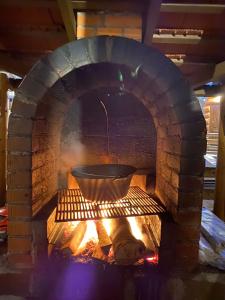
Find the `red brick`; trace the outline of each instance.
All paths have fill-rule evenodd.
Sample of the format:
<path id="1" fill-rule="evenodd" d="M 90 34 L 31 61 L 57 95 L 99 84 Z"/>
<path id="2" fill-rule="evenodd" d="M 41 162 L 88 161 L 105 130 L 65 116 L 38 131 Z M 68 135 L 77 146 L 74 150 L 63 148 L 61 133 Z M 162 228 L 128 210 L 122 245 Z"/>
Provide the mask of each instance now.
<path id="1" fill-rule="evenodd" d="M 29 189 L 8 189 L 7 192 L 7 203 L 17 203 L 15 204 L 23 203 L 23 204 L 27 203 L 31 203 L 31 188 Z"/>
<path id="2" fill-rule="evenodd" d="M 191 156 L 192 159 L 195 159 L 197 155 L 198 158 L 205 153 L 206 147 L 206 142 L 204 139 L 190 140 L 183 140 L 177 137 L 172 137 L 170 138 L 169 138 L 164 141 L 163 150 L 169 153 L 177 154 L 181 154 L 184 156 Z"/>
<path id="3" fill-rule="evenodd" d="M 27 218 L 27 219 L 31 218 L 32 214 L 31 207 L 31 205 L 17 205 L 11 204 L 9 205 L 8 206 L 9 214 L 9 218 Z"/>
<path id="4" fill-rule="evenodd" d="M 9 128 L 8 130 L 10 135 L 30 135 L 32 132 L 32 126 L 33 122 L 31 119 L 19 118 L 11 118 L 11 120 L 9 124 Z"/>
<path id="5" fill-rule="evenodd" d="M 179 189 L 184 190 L 182 191 L 187 191 L 191 192 L 194 191 L 202 191 L 203 185 L 203 179 L 202 177 L 194 176 L 190 176 L 180 175 L 179 178 Z"/>
<path id="6" fill-rule="evenodd" d="M 205 154 L 207 145 L 207 141 L 204 139 L 201 139 L 197 140 L 189 140 L 191 141 L 186 140 L 182 142 L 182 147 L 181 149 L 182 153 L 189 155 L 201 154 Z"/>
<path id="7" fill-rule="evenodd" d="M 168 182 L 170 182 L 171 181 L 172 171 L 171 169 L 165 166 L 166 167 L 162 167 L 161 176 Z"/>
<path id="8" fill-rule="evenodd" d="M 171 168 L 178 171 L 179 173 L 180 169 L 180 163 L 181 157 L 177 155 L 167 154 L 167 165 Z"/>
<path id="9" fill-rule="evenodd" d="M 30 118 L 34 116 L 36 111 L 36 104 L 32 103 L 33 102 L 29 103 L 22 102 L 19 100 L 17 98 L 13 105 L 13 113 L 17 115 L 26 117 Z"/>
<path id="10" fill-rule="evenodd" d="M 31 169 L 32 165 L 32 160 L 31 155 L 16 155 L 8 154 L 7 158 L 8 164 L 8 169 L 10 172 L 18 170 L 27 170 Z"/>
<path id="11" fill-rule="evenodd" d="M 26 152 L 30 152 L 32 151 L 32 147 L 31 146 L 32 142 L 31 137 L 23 137 L 9 136 L 8 139 L 8 151 L 17 151 Z"/>
<path id="12" fill-rule="evenodd" d="M 8 262 L 10 267 L 17 268 L 25 268 L 32 267 L 32 256 L 28 254 L 10 254 L 7 256 Z"/>
<path id="13" fill-rule="evenodd" d="M 105 26 L 118 27 L 141 27 L 142 25 L 141 16 L 139 15 L 132 15 L 130 14 L 126 15 L 122 15 L 110 14 L 105 16 Z"/>
<path id="14" fill-rule="evenodd" d="M 202 157 L 197 158 L 199 159 L 192 159 L 192 157 L 187 158 L 181 157 L 178 155 L 168 154 L 167 157 L 167 165 L 171 168 L 172 168 L 178 172 L 182 175 L 203 175 L 205 166 L 204 163 L 204 158 Z"/>
<path id="15" fill-rule="evenodd" d="M 32 233 L 32 224 L 31 222 L 15 221 L 10 221 L 8 227 L 8 234 L 11 236 L 19 235 L 21 236 L 25 236 L 29 235 L 29 237 Z"/>
<path id="16" fill-rule="evenodd" d="M 118 28 L 114 27 L 116 28 L 110 27 L 100 27 L 98 28 L 97 29 L 97 35 L 102 35 L 117 36 L 122 36 L 123 32 L 122 28 L 116 27 Z"/>
<path id="17" fill-rule="evenodd" d="M 180 173 L 183 175 L 187 174 L 190 175 L 198 175 L 202 176 L 204 173 L 205 166 L 204 157 L 199 157 L 198 159 L 186 158 L 182 158 L 180 164 Z"/>
<path id="18" fill-rule="evenodd" d="M 165 139 L 168 135 L 167 129 L 168 131 L 167 127 L 160 126 L 157 131 L 157 137 L 160 138 Z"/>
<path id="19" fill-rule="evenodd" d="M 81 38 L 95 36 L 96 34 L 96 28 L 88 27 L 78 26 L 77 29 L 77 37 L 78 39 Z"/>
<path id="20" fill-rule="evenodd" d="M 81 26 L 79 25 L 86 26 L 102 26 L 103 24 L 103 17 L 105 17 L 101 14 L 92 13 L 78 12 L 77 15 L 77 26 Z"/>
<path id="21" fill-rule="evenodd" d="M 188 241 L 186 242 L 193 241 L 199 241 L 200 233 L 200 226 L 196 227 L 196 226 L 183 225 L 179 225 L 177 229 L 177 240 L 180 241 Z"/>
<path id="22" fill-rule="evenodd" d="M 30 252 L 31 251 L 32 241 L 31 243 L 31 238 L 27 237 L 28 238 L 18 238 L 10 237 L 9 235 L 8 242 L 8 250 L 9 254 L 18 253 L 18 254 L 21 253 L 25 254 Z"/>
<path id="23" fill-rule="evenodd" d="M 179 180 L 180 182 L 179 178 L 181 176 L 177 173 L 173 171 L 172 170 L 171 177 L 171 183 L 174 187 L 178 188 L 179 186 Z"/>
<path id="24" fill-rule="evenodd" d="M 8 187 L 12 189 L 21 188 L 27 188 L 31 187 L 31 179 L 32 181 L 31 174 L 31 170 L 24 170 L 20 171 L 16 171 L 8 173 L 7 180 L 8 178 Z"/>
<path id="25" fill-rule="evenodd" d="M 174 263 L 175 270 L 178 272 L 185 273 L 189 272 L 193 272 L 196 268 L 197 267 L 199 262 L 198 255 L 198 249 L 195 249 L 191 256 L 182 256 L 182 254 L 178 255 L 177 253 L 176 256 Z"/>
<path id="26" fill-rule="evenodd" d="M 141 28 L 124 28 L 124 32 L 123 36 L 130 38 L 134 38 L 133 39 L 141 41 L 142 37 L 142 32 Z"/>
<path id="27" fill-rule="evenodd" d="M 197 241 L 193 242 L 179 243 L 177 243 L 175 247 L 175 251 L 177 259 L 178 258 L 185 258 L 185 257 L 189 259 L 196 258 L 197 255 L 198 257 L 199 242 Z"/>
<path id="28" fill-rule="evenodd" d="M 196 211 L 179 211 L 175 217 L 175 220 L 178 224 L 191 225 L 195 226 L 199 226 L 201 219 L 201 211 L 200 209 Z"/>
<path id="29" fill-rule="evenodd" d="M 192 193 L 194 192 L 179 192 L 179 209 L 183 209 L 194 208 L 201 208 L 202 206 L 202 197 L 203 199 L 202 193 L 198 192 Z"/>

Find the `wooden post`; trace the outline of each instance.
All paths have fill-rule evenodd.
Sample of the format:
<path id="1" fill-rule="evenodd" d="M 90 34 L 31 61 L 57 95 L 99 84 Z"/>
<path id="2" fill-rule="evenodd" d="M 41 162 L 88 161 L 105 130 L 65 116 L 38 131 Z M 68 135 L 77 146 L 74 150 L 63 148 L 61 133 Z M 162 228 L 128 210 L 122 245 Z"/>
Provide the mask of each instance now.
<path id="1" fill-rule="evenodd" d="M 69 41 L 72 41 L 76 39 L 76 23 L 75 16 L 73 10 L 72 1 L 70 0 L 57 0 L 58 4 L 61 14 L 64 24 L 67 35 Z"/>
<path id="2" fill-rule="evenodd" d="M 216 182 L 215 207 L 214 205 L 214 208 L 215 214 L 220 218 L 225 221 L 225 92 L 224 92 L 221 99 L 220 108 L 220 118 L 219 135 L 218 156 L 217 161 Z"/>
<path id="3" fill-rule="evenodd" d="M 6 74 L 2 73 L 0 73 L 0 206 L 4 205 L 6 200 L 6 154 L 7 134 L 8 112 L 8 102 L 7 97 L 8 83 L 8 79 Z"/>

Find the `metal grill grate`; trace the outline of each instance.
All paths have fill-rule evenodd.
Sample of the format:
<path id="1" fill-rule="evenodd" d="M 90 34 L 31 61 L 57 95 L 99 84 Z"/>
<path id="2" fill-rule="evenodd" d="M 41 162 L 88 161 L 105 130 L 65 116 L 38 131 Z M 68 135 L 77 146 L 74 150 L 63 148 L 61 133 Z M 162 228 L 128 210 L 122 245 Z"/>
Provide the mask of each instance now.
<path id="1" fill-rule="evenodd" d="M 59 222 L 89 220 L 95 220 L 105 218 L 112 218 L 133 216 L 150 215 L 165 213 L 165 209 L 161 206 L 152 198 L 142 190 L 138 187 L 130 187 L 129 191 L 127 196 L 115 202 L 109 202 L 95 203 L 84 199 L 79 189 L 63 189 L 58 191 L 58 202 L 56 210 L 56 216 L 55 221 Z"/>

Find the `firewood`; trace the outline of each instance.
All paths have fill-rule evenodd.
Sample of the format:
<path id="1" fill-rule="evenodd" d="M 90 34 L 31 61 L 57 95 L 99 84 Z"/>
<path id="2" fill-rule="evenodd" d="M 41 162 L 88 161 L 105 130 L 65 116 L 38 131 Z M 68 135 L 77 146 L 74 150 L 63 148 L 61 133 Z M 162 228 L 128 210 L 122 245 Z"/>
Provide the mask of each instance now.
<path id="1" fill-rule="evenodd" d="M 99 241 L 98 243 L 102 250 L 104 254 L 108 255 L 110 248 L 112 244 L 112 242 L 109 236 L 108 235 L 106 230 L 101 220 L 96 220 L 98 221 L 95 221 L 96 228 L 98 236 Z"/>
<path id="2" fill-rule="evenodd" d="M 100 260 L 107 261 L 107 256 L 103 253 L 102 249 L 99 244 L 97 244 L 94 251 L 92 255 L 92 257 Z"/>
<path id="3" fill-rule="evenodd" d="M 117 219 L 113 219 L 111 223 L 111 236 L 112 244 L 115 260 L 117 264 L 126 265 L 134 264 L 138 259 L 142 258 L 144 253 L 145 253 L 145 247 L 144 243 L 140 240 L 137 240 L 132 234 L 130 225 L 126 218 L 121 218 Z"/>
<path id="4" fill-rule="evenodd" d="M 81 243 L 84 237 L 87 227 L 86 221 L 81 221 L 76 227 L 73 232 L 72 235 L 71 239 L 66 243 L 62 246 L 62 249 L 68 248 L 72 251 L 73 255 L 77 255 L 79 252 L 78 250 Z"/>
<path id="5" fill-rule="evenodd" d="M 156 252 L 156 247 L 152 239 L 147 225 L 142 217 L 136 217 L 136 221 L 139 228 L 142 234 L 142 241 L 144 242 L 146 249 L 146 254 L 152 254 Z"/>
<path id="6" fill-rule="evenodd" d="M 64 226 L 66 224 L 62 223 L 55 223 L 51 233 L 50 232 L 49 239 L 49 244 L 56 245 L 57 245 L 61 244 L 62 236 L 63 238 Z"/>

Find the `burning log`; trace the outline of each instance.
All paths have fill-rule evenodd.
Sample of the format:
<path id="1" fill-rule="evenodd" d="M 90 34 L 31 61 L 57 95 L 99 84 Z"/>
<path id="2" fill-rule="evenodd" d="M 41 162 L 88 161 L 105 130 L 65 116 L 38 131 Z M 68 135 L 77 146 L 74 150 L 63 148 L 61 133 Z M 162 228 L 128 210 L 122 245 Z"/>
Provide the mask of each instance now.
<path id="1" fill-rule="evenodd" d="M 104 253 L 102 249 L 99 244 L 97 244 L 94 251 L 92 255 L 92 257 L 97 259 L 100 260 L 107 261 L 107 257 Z"/>
<path id="2" fill-rule="evenodd" d="M 111 236 L 112 244 L 114 255 L 115 260 L 117 264 L 126 265 L 134 264 L 134 263 L 138 261 L 138 259 L 142 258 L 144 253 L 145 253 L 145 247 L 144 243 L 140 240 L 138 240 L 132 235 L 131 230 L 130 224 L 126 218 L 121 218 L 117 219 L 113 219 L 111 222 Z"/>
<path id="3" fill-rule="evenodd" d="M 76 227 L 73 232 L 70 240 L 62 246 L 62 250 L 68 249 L 68 247 L 71 251 L 73 255 L 77 255 L 79 252 L 78 250 L 81 243 L 84 237 L 87 227 L 87 225 L 85 221 L 81 221 Z"/>
<path id="4" fill-rule="evenodd" d="M 142 234 L 142 239 L 146 247 L 146 255 L 150 255 L 156 252 L 156 244 L 155 246 L 154 242 L 151 237 L 151 233 L 149 232 L 148 225 L 144 223 L 144 221 L 142 217 L 136 217 L 137 224 Z"/>
<path id="5" fill-rule="evenodd" d="M 108 255 L 110 248 L 112 244 L 112 242 L 109 236 L 108 235 L 106 230 L 101 220 L 99 220 L 95 222 L 97 232 L 99 241 L 98 243 L 102 251 L 105 255 Z"/>

